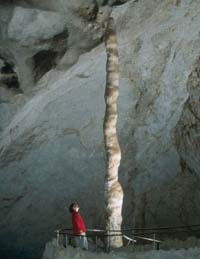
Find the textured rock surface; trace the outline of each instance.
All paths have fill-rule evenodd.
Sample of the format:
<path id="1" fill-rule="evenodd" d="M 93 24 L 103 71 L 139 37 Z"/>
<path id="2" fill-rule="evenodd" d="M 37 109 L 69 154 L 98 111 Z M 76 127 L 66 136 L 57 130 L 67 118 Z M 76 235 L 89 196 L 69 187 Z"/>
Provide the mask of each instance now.
<path id="1" fill-rule="evenodd" d="M 61 247 L 57 248 L 54 241 L 50 242 L 48 242 L 45 247 L 45 250 L 43 255 L 43 259 L 68 259 L 75 258 L 77 259 L 81 258 L 88 259 L 105 259 L 103 258 L 112 259 L 147 259 L 175 259 L 173 258 L 183 259 L 187 258 L 194 259 L 199 259 L 200 257 L 200 248 L 194 247 L 195 248 L 174 250 L 172 249 L 168 251 L 159 250 L 161 251 L 136 252 L 131 246 L 124 249 L 124 252 L 120 251 L 112 251 L 109 253 L 93 253 L 85 251 L 79 249 L 75 249 L 69 246 L 67 248 Z"/>
<path id="2" fill-rule="evenodd" d="M 36 45 L 39 40 L 43 41 L 53 37 L 55 35 L 62 32 L 64 29 L 64 18 L 59 13 L 25 8 L 20 7 L 16 7 L 13 14 L 12 18 L 9 24 L 8 31 L 8 38 L 19 43 L 19 44 L 23 46 L 27 46 Z"/>
<path id="3" fill-rule="evenodd" d="M 81 53 L 86 52 L 100 42 L 104 33 L 104 23 L 111 11 L 110 7 L 106 6 L 102 7 L 92 0 L 83 1 L 79 0 L 75 1 L 71 1 L 61 0 L 57 2 L 53 1 L 40 1 L 34 0 L 32 1 L 8 1 L 6 4 L 5 1 L 0 1 L 0 59 L 14 65 L 15 71 L 17 72 L 20 84 L 20 89 L 27 95 L 23 97 L 15 92 L 9 91 L 4 87 L 1 97 L 0 103 L 2 116 L 0 130 L 7 126 L 13 116 L 24 103 L 24 99 L 33 91 L 38 80 L 49 70 L 56 67 L 60 70 L 65 70 L 77 61 Z M 11 98 L 7 100 L 8 94 Z"/>
<path id="4" fill-rule="evenodd" d="M 0 143 L 0 225 L 1 231 L 0 236 L 2 252 L 22 256 L 27 255 L 34 258 L 41 253 L 44 243 L 53 236 L 53 230 L 59 227 L 63 227 L 70 223 L 66 208 L 71 201 L 76 200 L 80 202 L 87 226 L 96 227 L 103 223 L 103 182 L 105 166 L 102 128 L 104 112 L 105 63 L 106 57 L 103 44 L 79 57 L 80 53 L 90 49 L 101 40 L 103 33 L 103 21 L 99 29 L 97 19 L 104 21 L 109 13 L 107 6 L 102 7 L 97 10 L 92 6 L 95 15 L 85 20 L 83 13 L 75 4 L 68 8 L 69 16 L 64 15 L 63 28 L 68 31 L 61 39 L 63 54 L 56 59 L 54 68 L 43 72 L 40 60 L 45 56 L 44 52 L 37 54 L 42 51 L 57 51 L 55 42 L 59 42 L 60 37 L 54 37 L 60 33 L 60 25 L 55 33 L 51 27 L 49 39 L 40 41 L 44 35 L 39 33 L 38 28 L 34 28 L 36 35 L 26 40 L 35 42 L 32 47 L 21 46 L 24 38 L 8 39 L 10 27 L 18 9 L 33 13 L 45 14 L 47 1 L 14 1 L 22 7 L 3 6 L 0 17 L 1 21 L 0 58 L 14 63 L 24 93 L 16 94 L 4 86 L 0 87 L 1 128 Z M 199 1 L 183 0 L 176 3 L 170 0 L 140 0 L 127 3 L 114 9 L 113 14 L 117 22 L 121 71 L 118 132 L 122 151 L 122 160 L 120 170 L 120 177 L 125 191 L 124 210 L 124 225 L 151 226 L 199 223 L 199 132 L 199 104 L 200 8 Z M 50 1 L 48 13 L 56 12 L 55 16 L 61 21 L 63 16 L 62 9 L 65 2 L 60 0 L 57 6 L 54 1 Z M 34 64 L 38 64 L 40 74 L 34 82 Z M 39 21 L 38 15 L 36 20 L 31 20 L 30 25 Z M 77 63 L 66 71 L 76 60 Z M 25 25 L 20 33 L 25 33 Z M 103 15 L 98 12 L 105 9 Z M 62 43 L 63 38 L 67 45 Z M 29 78 L 32 83 L 28 85 Z"/>

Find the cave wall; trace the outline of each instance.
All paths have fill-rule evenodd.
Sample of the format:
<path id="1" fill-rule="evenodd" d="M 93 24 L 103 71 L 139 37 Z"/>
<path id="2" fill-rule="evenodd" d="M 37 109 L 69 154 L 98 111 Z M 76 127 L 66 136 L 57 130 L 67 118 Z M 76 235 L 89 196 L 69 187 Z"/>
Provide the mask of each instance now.
<path id="1" fill-rule="evenodd" d="M 106 57 L 104 45 L 100 44 L 104 33 L 104 22 L 110 11 L 111 5 L 115 4 L 112 12 L 117 24 L 120 60 L 120 86 L 118 131 L 122 152 L 122 160 L 119 174 L 125 193 L 123 213 L 125 227 L 140 227 L 199 223 L 199 147 L 199 106 L 200 6 L 199 1 L 183 0 L 178 2 L 169 0 L 129 1 L 122 5 L 107 1 L 92 2 L 91 9 L 83 6 L 81 1 L 68 1 L 69 7 L 64 10 L 65 1 L 50 1 L 47 7 L 47 1 L 36 1 L 14 1 L 9 5 L 1 4 L 0 12 L 5 13 L 1 28 L 0 49 L 0 59 L 14 63 L 22 92 L 18 93 L 0 84 L 0 118 L 1 122 L 0 135 L 0 234 L 1 254 L 32 258 L 40 255 L 46 241 L 52 238 L 55 229 L 70 225 L 70 216 L 67 210 L 69 203 L 75 200 L 79 202 L 88 227 L 103 227 L 103 182 L 105 170 L 105 160 L 102 128 L 104 113 L 104 98 Z M 47 71 L 43 69 L 44 56 L 48 58 L 47 62 L 52 64 Z M 49 25 L 48 18 L 53 24 Z"/>

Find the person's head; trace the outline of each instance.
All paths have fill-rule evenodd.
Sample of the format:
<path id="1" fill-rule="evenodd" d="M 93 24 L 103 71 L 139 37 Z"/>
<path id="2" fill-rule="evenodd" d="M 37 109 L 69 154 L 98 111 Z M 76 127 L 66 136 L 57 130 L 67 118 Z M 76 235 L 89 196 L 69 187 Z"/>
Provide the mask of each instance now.
<path id="1" fill-rule="evenodd" d="M 78 212 L 80 207 L 79 206 L 77 203 L 72 203 L 69 207 L 69 212 L 72 213 L 73 211 Z"/>

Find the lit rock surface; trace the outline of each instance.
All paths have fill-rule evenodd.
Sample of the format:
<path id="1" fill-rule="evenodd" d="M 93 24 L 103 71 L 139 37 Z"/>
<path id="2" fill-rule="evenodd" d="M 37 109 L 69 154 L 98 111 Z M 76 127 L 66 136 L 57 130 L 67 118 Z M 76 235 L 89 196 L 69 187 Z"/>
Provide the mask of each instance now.
<path id="1" fill-rule="evenodd" d="M 105 63 L 106 59 L 104 45 L 93 48 L 100 40 L 103 33 L 103 24 L 100 30 L 90 26 L 87 20 L 86 32 L 80 38 L 78 33 L 83 27 L 83 23 L 78 24 L 79 18 L 72 20 L 73 26 L 66 25 L 68 32 L 67 40 L 73 48 L 69 48 L 69 52 L 63 47 L 64 54 L 48 72 L 44 70 L 34 82 L 32 63 L 26 62 L 28 57 L 37 62 L 40 73 L 42 56 L 32 59 L 38 53 L 35 45 L 30 50 L 7 40 L 6 28 L 10 28 L 14 13 L 10 6 L 0 10 L 3 14 L 4 31 L 1 29 L 0 49 L 1 58 L 13 61 L 24 89 L 24 94 L 15 94 L 2 85 L 3 93 L 0 98 L 8 101 L 1 101 L 0 170 L 0 225 L 1 231 L 0 235 L 1 245 L 5 254 L 13 254 L 21 258 L 26 255 L 33 258 L 41 255 L 45 242 L 51 239 L 54 230 L 70 224 L 69 214 L 66 208 L 70 202 L 76 200 L 80 203 L 87 227 L 97 227 L 103 225 L 103 184 L 105 165 L 102 128 L 104 112 Z M 120 177 L 125 192 L 124 207 L 124 223 L 126 227 L 136 225 L 137 227 L 199 223 L 200 204 L 199 177 L 199 96 L 200 16 L 200 2 L 185 0 L 179 1 L 141 0 L 131 1 L 115 8 L 112 15 L 116 18 L 117 26 L 121 69 L 118 130 L 122 153 Z M 81 55 L 76 51 L 83 46 L 82 53 L 89 49 L 88 53 Z M 33 80 L 31 88 L 27 86 L 28 79 Z M 31 0 L 28 7 L 21 3 L 21 8 L 31 8 Z M 77 63 L 69 68 L 68 57 L 71 57 L 70 64 Z M 79 28 L 70 36 L 72 28 Z M 51 51 L 56 51 L 56 44 L 52 47 Z M 39 45 L 43 51 L 46 45 Z M 89 44 L 94 35 L 94 43 Z M 32 8 L 39 8 L 35 3 Z M 51 8 L 50 13 L 56 10 Z"/>
<path id="2" fill-rule="evenodd" d="M 39 39 L 42 41 L 43 40 L 51 38 L 58 33 L 61 33 L 64 29 L 64 16 L 62 16 L 58 13 L 33 9 L 24 8 L 20 7 L 16 7 L 13 14 L 12 18 L 9 24 L 8 31 L 8 38 L 13 40 L 18 41 L 19 45 L 28 46 L 36 44 Z"/>
<path id="3" fill-rule="evenodd" d="M 73 247 L 67 246 L 67 248 L 61 247 L 57 248 L 55 242 L 56 241 L 52 241 L 47 243 L 44 250 L 43 259 L 70 259 L 72 258 L 77 259 L 81 258 L 86 259 L 138 259 L 175 259 L 173 258 L 182 259 L 199 259 L 200 257 L 200 248 L 198 247 L 190 248 L 186 250 L 186 249 L 173 250 L 173 249 L 167 251 L 161 250 L 157 251 L 153 251 L 153 250 L 145 252 L 146 251 L 138 252 L 134 251 L 134 249 L 130 247 L 128 247 L 122 252 L 123 251 L 118 251 L 116 250 L 109 253 L 99 253 L 101 252 L 96 253 L 92 252 L 84 251 L 78 248 L 79 249 L 74 249 Z"/>

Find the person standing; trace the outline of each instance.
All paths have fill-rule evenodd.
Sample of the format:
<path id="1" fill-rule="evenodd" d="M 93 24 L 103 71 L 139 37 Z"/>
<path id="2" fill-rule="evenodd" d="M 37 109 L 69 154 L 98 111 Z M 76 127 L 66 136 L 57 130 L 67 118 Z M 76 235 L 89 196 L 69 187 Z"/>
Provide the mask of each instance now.
<path id="1" fill-rule="evenodd" d="M 80 213 L 79 212 L 80 207 L 79 206 L 77 203 L 72 203 L 69 208 L 69 210 L 72 215 L 72 220 L 73 234 L 77 236 L 75 236 L 75 241 L 76 247 L 79 247 L 83 249 L 88 250 L 88 243 L 86 235 L 86 227 L 83 219 Z"/>

